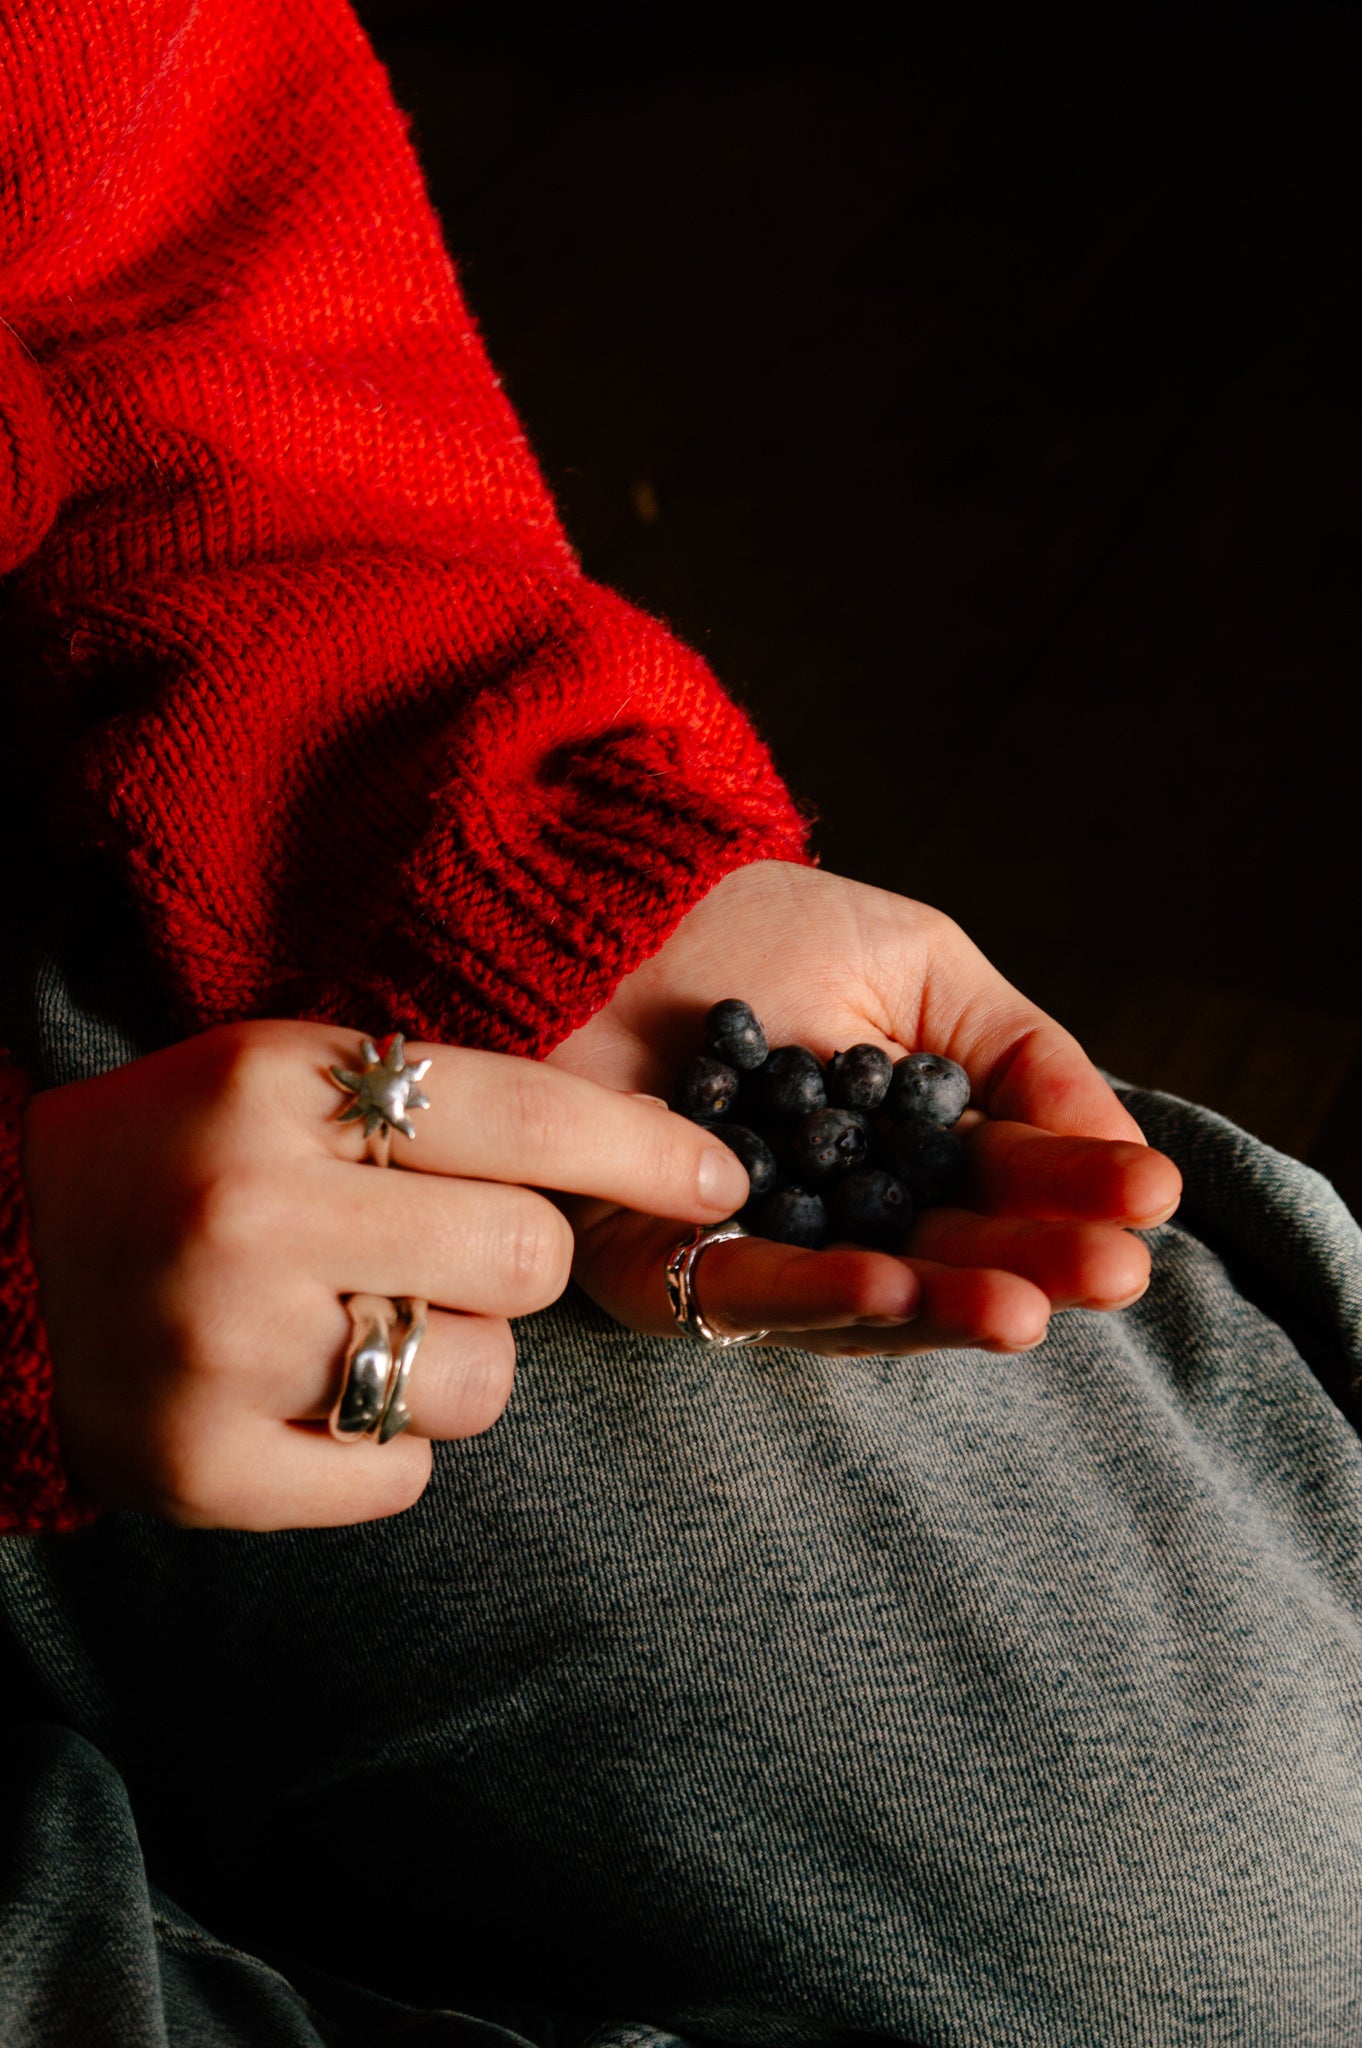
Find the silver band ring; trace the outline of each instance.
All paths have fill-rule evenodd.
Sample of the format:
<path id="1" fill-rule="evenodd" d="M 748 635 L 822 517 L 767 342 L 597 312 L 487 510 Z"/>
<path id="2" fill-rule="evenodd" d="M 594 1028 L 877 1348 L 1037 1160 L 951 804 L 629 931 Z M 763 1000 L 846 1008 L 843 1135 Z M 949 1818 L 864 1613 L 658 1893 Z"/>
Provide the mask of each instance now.
<path id="1" fill-rule="evenodd" d="M 701 1342 L 725 1348 L 755 1342 L 769 1335 L 771 1331 L 763 1329 L 743 1335 L 727 1335 L 715 1330 L 707 1321 L 700 1310 L 695 1290 L 695 1268 L 703 1251 L 715 1245 L 746 1237 L 748 1233 L 740 1223 L 730 1222 L 715 1226 L 701 1226 L 676 1246 L 666 1262 L 665 1275 L 668 1298 L 674 1319 L 682 1331 Z"/>
<path id="2" fill-rule="evenodd" d="M 340 1441 L 353 1442 L 373 1434 L 381 1422 L 393 1369 L 391 1326 L 395 1306 L 388 1298 L 357 1293 L 346 1298 L 345 1305 L 353 1326 L 346 1351 L 340 1390 L 330 1416 L 331 1435 Z"/>
<path id="3" fill-rule="evenodd" d="M 411 1298 L 390 1298 L 360 1293 L 345 1298 L 352 1328 L 345 1355 L 340 1391 L 329 1418 L 331 1435 L 345 1444 L 368 1439 L 383 1445 L 411 1424 L 411 1414 L 404 1399 L 411 1369 L 426 1327 L 427 1303 Z"/>
<path id="4" fill-rule="evenodd" d="M 376 1432 L 377 1443 L 384 1444 L 402 1432 L 411 1423 L 411 1414 L 404 1398 L 413 1362 L 425 1333 L 428 1311 L 428 1303 L 411 1298 L 397 1298 L 393 1303 L 401 1335 L 395 1355 L 385 1403 Z"/>

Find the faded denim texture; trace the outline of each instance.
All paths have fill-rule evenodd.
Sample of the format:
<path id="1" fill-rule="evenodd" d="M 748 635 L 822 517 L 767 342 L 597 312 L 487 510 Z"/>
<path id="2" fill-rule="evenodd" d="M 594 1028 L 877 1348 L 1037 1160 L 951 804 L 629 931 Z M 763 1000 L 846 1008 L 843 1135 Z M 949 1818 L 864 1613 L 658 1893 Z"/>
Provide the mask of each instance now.
<path id="1" fill-rule="evenodd" d="M 1061 1314 L 1040 1351 L 843 1362 L 779 1350 L 720 1352 L 625 1333 L 576 1295 L 519 1327 L 519 1383 L 506 1417 L 484 1438 L 438 1448 L 433 1485 L 407 1516 L 360 1528 L 267 1536 L 184 1532 L 116 1513 L 80 1537 L 0 1545 L 10 1734 L 0 1920 L 0 2039 L 13 2044 L 498 2042 L 657 2048 L 669 2037 L 762 2045 L 889 2040 L 937 2048 L 1351 2048 L 1362 2042 L 1362 1460 L 1354 1388 L 1362 1367 L 1362 1236 L 1327 1182 L 1204 1110 L 1124 1088 L 1127 1105 L 1188 1179 L 1184 1211 L 1154 1234 L 1154 1285 L 1122 1315 Z M 75 1998 L 89 2018 L 53 2034 L 35 2017 Z M 437 2006 L 498 2021 L 483 2033 Z M 96 1024 L 74 1038 L 97 1059 Z"/>

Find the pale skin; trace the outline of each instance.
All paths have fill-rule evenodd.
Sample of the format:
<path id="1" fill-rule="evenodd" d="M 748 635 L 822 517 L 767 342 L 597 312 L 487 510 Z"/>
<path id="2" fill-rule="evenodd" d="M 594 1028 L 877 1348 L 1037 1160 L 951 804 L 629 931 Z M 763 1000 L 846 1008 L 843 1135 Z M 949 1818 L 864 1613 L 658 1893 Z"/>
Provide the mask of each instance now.
<path id="1" fill-rule="evenodd" d="M 431 1059 L 415 1141 L 393 1138 L 395 1172 L 372 1167 L 327 1069 L 353 1065 L 360 1031 L 280 1020 L 221 1027 L 102 1077 L 38 1095 L 29 1111 L 25 1166 L 62 1445 L 72 1475 L 100 1500 L 149 1510 L 186 1525 L 255 1529 L 352 1523 L 404 1510 L 430 1477 L 431 1439 L 473 1436 L 494 1424 L 512 1393 L 512 1321 L 557 1299 L 571 1276 L 621 1323 L 661 1335 L 673 1333 L 661 1271 L 685 1228 L 727 1216 L 745 1197 L 746 1177 L 726 1148 L 652 1099 L 693 1048 L 703 1012 L 722 995 L 748 999 L 776 1042 L 806 1042 L 822 1055 L 856 1042 L 947 1052 L 971 1073 L 971 1207 L 922 1217 L 904 1259 L 847 1247 L 810 1254 L 752 1239 L 706 1253 L 699 1276 L 706 1316 L 734 1332 L 769 1326 L 774 1341 L 835 1353 L 904 1353 L 958 1346 L 1015 1352 L 1039 1344 L 1056 1309 L 1124 1307 L 1149 1284 L 1149 1249 L 1133 1232 L 1167 1219 L 1180 1197 L 1178 1170 L 1152 1149 L 1073 1039 L 1002 980 L 954 924 L 924 906 L 810 869 L 761 862 L 721 881 L 602 1011 L 540 1064 L 459 1048 L 408 1043 L 408 1060 Z M 341 1297 L 353 1292 L 426 1297 L 433 1311 L 409 1390 L 413 1427 L 389 1444 L 336 1445 L 325 1429 L 349 1325 Z"/>

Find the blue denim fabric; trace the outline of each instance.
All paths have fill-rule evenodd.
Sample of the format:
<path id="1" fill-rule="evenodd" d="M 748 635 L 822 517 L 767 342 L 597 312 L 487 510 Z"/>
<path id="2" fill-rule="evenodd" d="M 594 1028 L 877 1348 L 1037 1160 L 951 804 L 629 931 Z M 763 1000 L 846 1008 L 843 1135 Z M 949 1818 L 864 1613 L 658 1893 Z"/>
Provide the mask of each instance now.
<path id="1" fill-rule="evenodd" d="M 834 1361 L 788 1350 L 716 1352 L 621 1331 L 577 1295 L 520 1326 L 518 1390 L 493 1432 L 438 1449 L 432 1487 L 405 1517 L 360 1528 L 263 1536 L 182 1531 L 119 1513 L 77 1538 L 0 1545 L 8 1694 L 18 1713 L 74 1732 L 31 1736 L 52 1770 L 94 1773 L 111 1812 L 125 1787 L 124 1831 L 89 1832 L 79 1885 L 44 1890 L 57 1932 L 31 1906 L 0 1924 L 0 2012 L 142 1982 L 141 2032 L 71 2034 L 83 2041 L 324 2041 L 322 1973 L 421 2011 L 552 2014 L 529 2038 L 607 2042 L 654 2048 L 670 2036 L 777 2047 L 871 2038 L 950 2048 L 1359 2048 L 1362 2029 L 1362 1236 L 1325 1181 L 1205 1111 L 1164 1096 L 1123 1089 L 1124 1100 L 1188 1180 L 1184 1211 L 1155 1234 L 1152 1289 L 1123 1315 L 1062 1314 L 1041 1350 L 1013 1359 L 960 1351 L 904 1360 Z M 213 1930 L 199 1996 L 238 2033 L 156 2014 L 146 1898 Z M 100 1969 L 65 1977 L 69 1922 L 96 1896 L 108 1927 Z M 59 1868 L 78 1802 L 55 1800 L 48 1855 Z M 180 1940 L 170 1985 L 186 2001 L 195 1951 Z M 139 1891 L 127 1814 L 158 1892 Z M 225 2000 L 223 1954 L 239 1958 L 238 2008 Z M 275 2019 L 290 1984 L 300 2013 Z"/>

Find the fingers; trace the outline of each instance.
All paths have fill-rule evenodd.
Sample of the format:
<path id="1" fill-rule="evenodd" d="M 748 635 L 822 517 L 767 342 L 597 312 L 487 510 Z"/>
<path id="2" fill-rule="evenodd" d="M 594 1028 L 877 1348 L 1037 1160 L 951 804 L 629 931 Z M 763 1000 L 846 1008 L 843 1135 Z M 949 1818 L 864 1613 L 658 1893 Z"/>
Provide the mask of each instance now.
<path id="1" fill-rule="evenodd" d="M 456 1314 L 432 1308 L 413 1364 L 405 1398 L 412 1418 L 408 1434 L 449 1441 L 481 1434 L 497 1421 L 508 1403 L 514 1382 L 515 1348 L 511 1324 L 502 1318 Z M 277 1369 L 270 1383 L 256 1385 L 256 1412 L 275 1420 L 326 1422 L 339 1393 L 351 1323 L 341 1304 L 317 1304 L 314 1341 L 299 1350 L 286 1383 Z M 355 1446 L 333 1445 L 343 1456 Z"/>
<path id="2" fill-rule="evenodd" d="M 725 1332 L 742 1333 L 761 1328 L 804 1329 L 835 1328 L 864 1321 L 877 1325 L 905 1322 L 919 1312 L 921 1289 L 917 1275 L 903 1260 L 853 1247 L 810 1251 L 749 1237 L 705 1250 L 695 1281 L 707 1321 Z M 671 1325 L 664 1298 L 664 1313 L 657 1326 L 664 1330 Z"/>
<path id="3" fill-rule="evenodd" d="M 431 1474 L 430 1440 L 469 1437 L 490 1428 L 505 1409 L 513 1385 L 515 1350 L 510 1325 L 502 1320 L 431 1311 L 405 1395 L 413 1418 L 407 1431 L 383 1445 L 363 1439 L 343 1445 L 331 1436 L 327 1420 L 340 1390 L 350 1323 L 340 1303 L 320 1297 L 298 1302 L 296 1315 L 283 1319 L 280 1333 L 291 1338 L 265 1357 L 225 1360 L 219 1374 L 200 1377 L 191 1395 L 179 1402 L 134 1495 L 135 1503 L 185 1526 L 260 1530 L 344 1525 L 403 1512 L 417 1501 Z"/>
<path id="4" fill-rule="evenodd" d="M 725 1335 L 771 1331 L 769 1340 L 825 1351 L 916 1352 L 959 1345 L 1015 1352 L 1041 1342 L 1055 1309 L 1117 1310 L 1138 1299 L 1148 1285 L 1151 1258 L 1143 1240 L 1099 1214 L 1108 1194 L 1099 1176 L 1088 1186 L 1085 1153 L 1102 1154 L 1107 1148 L 1089 1142 L 1067 1153 L 1082 1197 L 1100 1208 L 1096 1220 L 982 1214 L 962 1209 L 931 1210 L 919 1218 L 904 1258 L 843 1244 L 812 1252 L 749 1237 L 705 1248 L 693 1270 L 694 1292 L 706 1321 Z M 675 1334 L 664 1282 L 664 1266 L 680 1235 L 674 1223 L 585 1207 L 578 1216 L 576 1276 L 593 1298 L 628 1326 L 658 1334 Z M 1130 1147 L 1131 1169 L 1138 1177 L 1153 1172 L 1158 1156 Z M 1028 1132 L 1029 1142 L 1065 1151 L 1065 1143 Z M 1009 1169 L 1003 1144 L 1000 1172 Z"/>
<path id="5" fill-rule="evenodd" d="M 520 1316 L 543 1308 L 562 1294 L 570 1276 L 574 1242 L 569 1224 L 556 1206 L 534 1190 L 495 1182 L 352 1168 L 334 1161 L 320 1161 L 300 1180 L 289 1263 L 329 1287 L 336 1294 L 416 1295 L 440 1306 L 481 1315 Z"/>
<path id="6" fill-rule="evenodd" d="M 908 1356 L 945 1349 L 976 1349 L 1011 1355 L 1037 1347 L 1046 1337 L 1051 1305 L 1043 1292 L 1015 1273 L 999 1270 L 957 1269 L 914 1258 L 911 1265 L 921 1290 L 919 1313 L 910 1324 L 895 1326 L 862 1325 L 812 1329 L 774 1329 L 764 1343 L 839 1356 Z"/>
<path id="7" fill-rule="evenodd" d="M 652 1101 L 622 1094 L 559 1068 L 524 1059 L 463 1048 L 413 1044 L 405 1047 L 408 1064 L 431 1063 L 420 1085 L 430 1104 L 411 1115 L 416 1138 L 393 1137 L 392 1163 L 423 1173 L 513 1183 L 596 1197 L 652 1213 L 706 1221 L 730 1214 L 748 1197 L 747 1175 L 729 1149 L 703 1130 Z M 362 1145 L 359 1125 L 322 1133 L 322 1118 L 336 1122 L 336 1090 L 324 1093 L 320 1080 L 315 1095 L 318 1131 L 332 1142 L 338 1157 L 359 1158 Z M 354 1063 L 354 1049 L 337 1036 L 335 1064 Z"/>
<path id="8" fill-rule="evenodd" d="M 244 1422 L 236 1404 L 201 1402 L 180 1416 L 174 1443 L 163 1448 L 133 1503 L 185 1527 L 226 1527 L 259 1531 L 289 1528 L 342 1526 L 405 1512 L 421 1496 L 433 1466 L 430 1443 L 408 1431 L 383 1445 L 362 1441 L 353 1445 L 336 1444 L 323 1423 Z"/>
<path id="9" fill-rule="evenodd" d="M 1171 1160 L 1142 1143 L 1053 1136 L 1021 1123 L 981 1119 L 971 1130 L 968 1141 L 971 1207 L 990 1213 L 1037 1219 L 1111 1222 L 1131 1228 L 1150 1228 L 1172 1216 L 1181 1197 L 1181 1175 Z"/>
<path id="10" fill-rule="evenodd" d="M 766 1343 L 833 1352 L 915 1353 L 944 1348 L 1027 1349 L 1044 1339 L 1052 1306 L 1043 1288 L 1015 1270 L 962 1267 L 926 1258 L 899 1259 L 846 1246 L 815 1252 L 796 1252 L 755 1239 L 722 1246 L 705 1255 L 697 1289 L 707 1321 L 728 1332 L 769 1331 Z M 787 1254 L 782 1284 L 779 1262 L 772 1254 Z M 808 1261 L 823 1265 L 823 1272 L 807 1270 Z"/>
<path id="11" fill-rule="evenodd" d="M 1052 1308 L 1086 1307 L 1105 1311 L 1129 1305 L 1147 1289 L 1150 1272 L 1150 1253 L 1141 1239 L 1107 1224 L 1074 1224 L 1007 1218 L 983 1218 L 963 1210 L 941 1209 L 922 1216 L 913 1232 L 911 1254 L 958 1268 L 999 1268 L 1022 1277 L 1042 1292 Z"/>
<path id="12" fill-rule="evenodd" d="M 810 1252 L 749 1237 L 704 1250 L 693 1271 L 695 1293 L 706 1321 L 728 1335 L 770 1330 L 772 1343 L 800 1344 L 820 1332 L 823 1340 L 811 1348 L 840 1348 L 840 1340 L 862 1330 L 871 1349 L 922 1350 L 963 1344 L 1022 1348 L 1043 1338 L 1052 1305 L 1042 1289 L 1020 1273 L 962 1270 L 944 1261 L 898 1258 L 848 1245 Z M 577 1275 L 590 1295 L 628 1326 L 660 1335 L 678 1334 L 666 1298 L 663 1267 L 679 1236 L 675 1224 L 614 1213 L 579 1229 Z"/>

